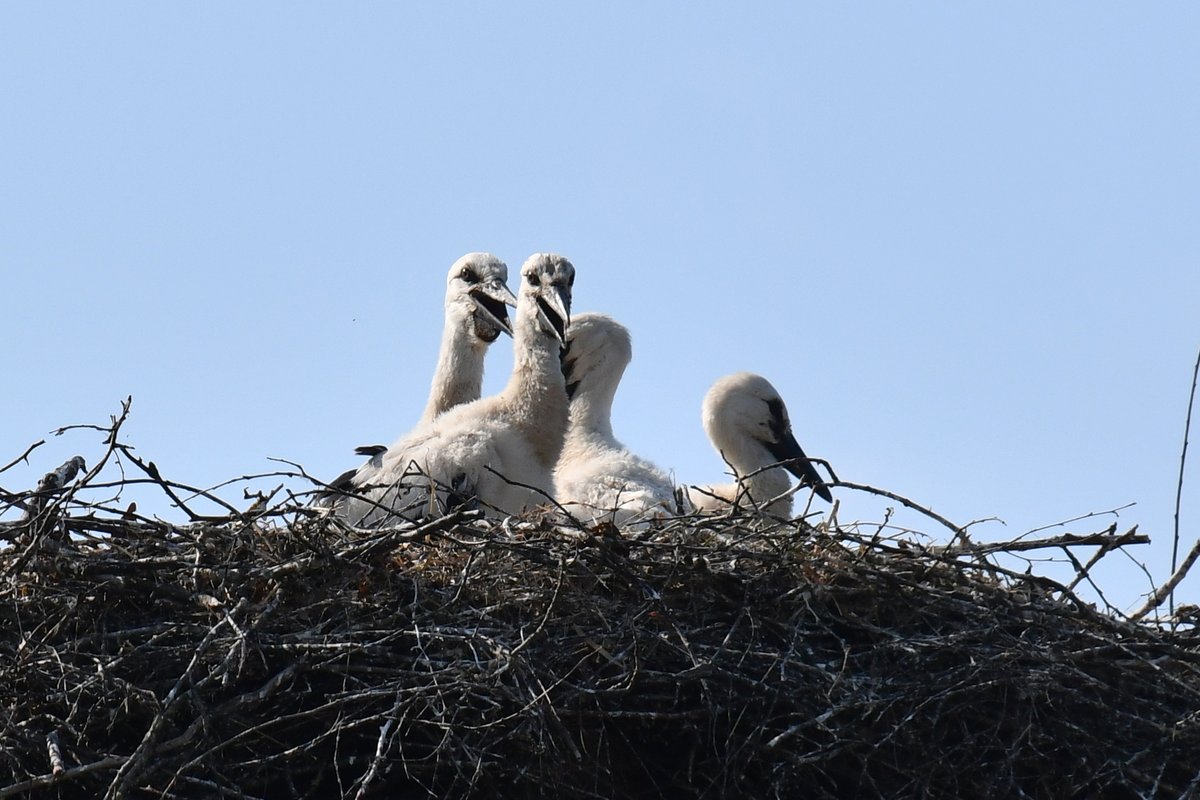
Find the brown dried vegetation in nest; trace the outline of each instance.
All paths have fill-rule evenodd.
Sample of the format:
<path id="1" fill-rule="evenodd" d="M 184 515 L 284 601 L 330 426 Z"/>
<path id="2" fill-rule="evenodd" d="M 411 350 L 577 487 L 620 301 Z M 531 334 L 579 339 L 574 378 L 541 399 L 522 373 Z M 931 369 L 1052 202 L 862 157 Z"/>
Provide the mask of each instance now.
<path id="1" fill-rule="evenodd" d="M 76 498 L 78 483 L 0 530 L 8 545 L 0 554 L 0 796 L 48 797 L 706 797 L 1181 797 L 1200 786 L 1200 638 L 1190 625 L 1161 626 L 1098 611 L 1052 580 L 1007 572 L 970 547 L 939 549 L 893 538 L 744 516 L 678 519 L 648 531 L 581 530 L 542 518 L 494 525 L 463 511 L 417 526 L 355 532 L 286 500 L 261 499 L 252 512 L 178 525 L 101 512 Z M 1143 538 L 1112 532 L 1013 544 L 1110 552 Z"/>

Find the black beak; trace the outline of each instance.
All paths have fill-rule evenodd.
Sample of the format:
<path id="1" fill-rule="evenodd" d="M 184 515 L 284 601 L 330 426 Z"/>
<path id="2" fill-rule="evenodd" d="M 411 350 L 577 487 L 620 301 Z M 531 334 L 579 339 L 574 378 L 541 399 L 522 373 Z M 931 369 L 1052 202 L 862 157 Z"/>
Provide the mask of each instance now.
<path id="1" fill-rule="evenodd" d="M 535 299 L 541 312 L 553 328 L 560 341 L 566 343 L 566 320 L 555 310 L 553 306 L 538 295 Z"/>
<path id="2" fill-rule="evenodd" d="M 771 454 L 782 466 L 799 479 L 801 484 L 813 487 L 817 494 L 827 502 L 832 502 L 832 495 L 794 437 L 781 399 L 776 398 L 766 400 L 771 419 L 770 427 L 774 440 L 763 443 Z"/>
<path id="3" fill-rule="evenodd" d="M 771 454 L 786 469 L 796 477 L 802 485 L 811 486 L 819 496 L 827 502 L 832 502 L 833 498 L 829 490 L 823 483 L 821 477 L 807 457 L 789 429 L 775 441 L 764 443 Z"/>
<path id="4" fill-rule="evenodd" d="M 483 312 L 485 316 L 503 332 L 512 337 L 513 334 L 507 311 L 507 307 L 505 302 L 487 293 L 474 288 L 469 294 L 477 305 L 479 311 Z"/>

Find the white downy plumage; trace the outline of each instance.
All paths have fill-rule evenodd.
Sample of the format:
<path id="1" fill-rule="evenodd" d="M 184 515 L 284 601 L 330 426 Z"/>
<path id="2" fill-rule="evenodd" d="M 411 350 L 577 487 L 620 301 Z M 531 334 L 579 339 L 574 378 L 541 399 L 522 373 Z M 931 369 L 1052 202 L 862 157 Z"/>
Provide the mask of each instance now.
<path id="1" fill-rule="evenodd" d="M 746 372 L 740 372 L 718 379 L 706 394 L 702 407 L 702 422 L 713 446 L 734 471 L 736 483 L 710 486 L 691 486 L 687 488 L 687 499 L 698 512 L 725 511 L 734 503 L 778 516 L 790 516 L 792 512 L 792 496 L 786 495 L 791 485 L 785 469 L 800 479 L 800 484 L 812 486 L 818 495 L 831 503 L 833 497 L 794 438 L 786 407 L 776 389 L 762 376 Z"/>
<path id="2" fill-rule="evenodd" d="M 489 253 L 472 251 L 452 263 L 447 276 L 443 335 L 427 404 L 417 425 L 418 429 L 451 408 L 478 399 L 481 395 L 484 361 L 488 348 L 502 333 L 513 334 L 506 306 L 516 306 L 516 298 L 507 286 L 508 268 L 504 261 Z M 333 491 L 322 494 L 317 501 L 317 505 L 338 505 L 338 494 L 369 482 L 381 466 L 386 446 L 376 445 L 356 448 L 356 454 L 369 456 L 370 460 L 359 467 L 345 472 L 331 483 Z"/>
<path id="3" fill-rule="evenodd" d="M 519 296 L 513 329 L 515 366 L 508 384 L 500 394 L 455 407 L 398 441 L 383 456 L 380 468 L 351 478 L 351 485 L 365 489 L 363 497 L 348 500 L 339 512 L 352 524 L 379 525 L 401 518 L 411 519 L 436 513 L 451 506 L 478 501 L 491 515 L 517 513 L 542 503 L 552 484 L 551 473 L 562 446 L 567 424 L 567 399 L 559 356 L 568 323 L 574 268 L 566 258 L 551 254 L 535 254 L 522 266 Z"/>
<path id="4" fill-rule="evenodd" d="M 573 318 L 567 333 L 567 349 L 563 366 L 570 402 L 568 431 L 554 475 L 555 498 L 576 518 L 589 523 L 608 521 L 620 526 L 670 515 L 675 507 L 673 486 L 668 476 L 653 464 L 629 451 L 612 433 L 611 409 L 617 387 L 633 355 L 629 331 L 613 319 L 602 314 L 586 313 Z"/>

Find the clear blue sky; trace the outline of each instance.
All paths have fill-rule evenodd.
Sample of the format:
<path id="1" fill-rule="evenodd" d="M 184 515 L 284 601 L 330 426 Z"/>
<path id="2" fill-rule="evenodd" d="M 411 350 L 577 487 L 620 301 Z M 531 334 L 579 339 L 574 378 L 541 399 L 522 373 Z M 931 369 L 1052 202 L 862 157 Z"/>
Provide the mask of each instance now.
<path id="1" fill-rule="evenodd" d="M 329 478 L 355 463 L 353 445 L 393 441 L 416 421 L 424 402 L 440 333 L 444 272 L 462 252 L 490 249 L 516 268 L 534 250 L 561 251 L 578 267 L 574 309 L 610 312 L 633 331 L 636 357 L 618 394 L 613 425 L 627 444 L 689 482 L 716 480 L 724 469 L 699 427 L 699 401 L 714 378 L 742 368 L 766 374 L 786 397 L 800 442 L 850 480 L 892 489 L 960 522 L 999 516 L 975 532 L 983 540 L 1134 502 L 1119 518 L 1155 538 L 1136 552 L 1159 580 L 1166 578 L 1178 464 L 1192 366 L 1200 340 L 1200 6 L 1190 3 L 774 4 L 754 10 L 713 4 L 304 4 L 215 2 L 200 4 L 18 4 L 0 10 L 0 254 L 7 375 L 0 397 L 0 464 L 62 424 L 106 421 L 129 393 L 135 401 L 125 437 L 173 479 L 204 485 L 273 467 L 268 457 L 285 457 Z M 0 484 L 21 489 L 71 454 L 100 455 L 99 436 L 82 432 L 52 440 Z M 1133 605 L 1148 583 L 1133 563 L 1116 555 L 1100 579 L 1121 605 Z M 1200 466 L 1185 483 L 1183 550 L 1200 534 Z M 880 519 L 884 504 L 842 490 L 841 521 Z M 507 339 L 492 351 L 485 392 L 501 387 L 512 360 Z M 1182 587 L 1181 600 L 1200 599 L 1200 573 Z M 1079 533 L 1103 528 L 1108 518 L 1069 527 Z M 905 518 L 941 538 L 934 523 Z"/>

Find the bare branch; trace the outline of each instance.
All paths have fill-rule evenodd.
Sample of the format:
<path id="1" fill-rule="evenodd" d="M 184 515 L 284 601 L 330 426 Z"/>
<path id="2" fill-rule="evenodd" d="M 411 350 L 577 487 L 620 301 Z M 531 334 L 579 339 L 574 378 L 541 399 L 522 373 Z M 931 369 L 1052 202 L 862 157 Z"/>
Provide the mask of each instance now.
<path id="1" fill-rule="evenodd" d="M 1158 607 L 1172 594 L 1175 588 L 1187 574 L 1200 555 L 1200 540 L 1197 540 L 1181 565 L 1175 570 L 1171 576 L 1149 599 L 1143 606 L 1132 614 L 1130 618 L 1136 620 L 1141 619 Z"/>
<path id="2" fill-rule="evenodd" d="M 898 494 L 866 485 L 842 481 L 838 481 L 829 485 L 843 487 L 882 496 L 896 501 L 911 509 L 919 512 L 949 529 L 955 533 L 955 538 L 951 542 L 950 547 L 954 545 L 957 539 L 965 535 L 966 528 L 955 524 L 928 508 Z"/>
<path id="3" fill-rule="evenodd" d="M 28 456 L 37 448 L 45 444 L 45 440 L 39 440 L 31 445 L 19 456 L 0 468 L 0 473 L 4 472 L 18 464 L 23 462 L 28 464 Z"/>
<path id="4" fill-rule="evenodd" d="M 1196 364 L 1193 373 L 1193 378 L 1186 417 L 1175 502 L 1171 569 L 1174 574 L 1177 570 L 1178 556 L 1178 550 L 1180 539 L 1180 516 L 1182 492 L 1185 474 L 1186 460 L 1193 408 L 1197 387 L 1197 382 L 1200 377 L 1200 351 L 1198 351 Z M 1170 596 L 1170 613 L 1174 614 L 1174 596 L 1173 587 Z"/>
<path id="5" fill-rule="evenodd" d="M 1132 544 L 1150 544 L 1150 536 L 1136 534 L 1136 525 L 1131 530 L 1119 535 L 1114 535 L 1113 530 L 1089 534 L 1068 534 L 1032 540 L 1019 538 L 1014 540 L 982 543 L 974 543 L 968 547 L 952 546 L 944 548 L 942 552 L 948 555 L 957 555 L 967 553 L 975 555 L 1002 552 L 1010 553 L 1053 548 L 1065 548 L 1083 546 L 1099 546 L 1106 552 L 1116 547 Z"/>

